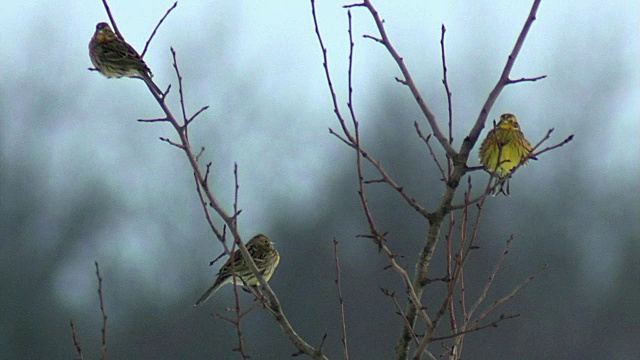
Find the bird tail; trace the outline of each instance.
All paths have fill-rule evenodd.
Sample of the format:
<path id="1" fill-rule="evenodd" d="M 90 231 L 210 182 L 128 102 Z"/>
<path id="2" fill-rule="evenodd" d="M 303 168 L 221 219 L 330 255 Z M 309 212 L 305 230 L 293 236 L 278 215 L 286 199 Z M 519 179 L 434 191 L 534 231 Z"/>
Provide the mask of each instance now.
<path id="1" fill-rule="evenodd" d="M 221 278 L 218 278 L 214 283 L 197 301 L 193 306 L 197 306 L 203 303 L 209 299 L 219 288 L 227 283 L 231 280 L 231 277 L 226 277 L 221 280 Z"/>
<path id="2" fill-rule="evenodd" d="M 216 285 L 212 286 L 200 297 L 194 305 L 195 306 L 197 306 L 203 303 L 209 299 L 220 287 L 220 285 Z"/>
<path id="3" fill-rule="evenodd" d="M 144 76 L 139 77 L 144 81 L 150 90 L 159 96 L 163 96 L 164 95 L 161 89 L 153 82 L 151 78 Z"/>
<path id="4" fill-rule="evenodd" d="M 510 196 L 510 189 L 509 178 L 507 178 L 504 182 L 500 184 L 497 190 L 495 189 L 492 190 L 492 196 L 494 197 L 498 195 L 498 194 L 502 194 L 505 196 Z M 501 179 L 499 179 L 495 181 L 499 181 Z M 505 189 L 506 187 L 506 191 L 505 193 Z"/>

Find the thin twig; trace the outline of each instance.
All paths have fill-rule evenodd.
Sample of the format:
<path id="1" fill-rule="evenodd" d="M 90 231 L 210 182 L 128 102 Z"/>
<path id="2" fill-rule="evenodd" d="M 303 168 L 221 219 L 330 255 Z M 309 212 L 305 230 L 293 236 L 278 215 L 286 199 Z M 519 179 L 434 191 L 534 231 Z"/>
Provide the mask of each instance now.
<path id="1" fill-rule="evenodd" d="M 412 77 L 403 59 L 396 50 L 392 44 L 385 29 L 384 22 L 380 17 L 377 11 L 370 0 L 364 0 L 362 4 L 356 4 L 350 6 L 363 6 L 368 9 L 376 24 L 380 36 L 380 40 L 370 36 L 368 37 L 373 39 L 385 46 L 387 50 L 394 60 L 402 73 L 403 79 L 397 79 L 409 88 L 420 109 L 430 125 L 432 132 L 450 158 L 456 157 L 457 153 L 442 132 L 436 120 L 435 116 L 431 111 L 414 82 Z"/>
<path id="2" fill-rule="evenodd" d="M 514 238 L 513 233 L 506 242 L 505 250 L 502 253 L 496 262 L 493 270 L 490 276 L 481 293 L 478 297 L 475 302 L 471 307 L 468 312 L 469 319 L 474 314 L 476 310 L 485 300 L 491 288 L 494 283 L 495 278 L 501 266 L 509 252 Z"/>
<path id="3" fill-rule="evenodd" d="M 351 28 L 349 28 L 349 40 L 350 48 L 348 77 L 349 95 L 348 106 L 354 129 L 353 133 L 349 130 L 338 106 L 336 93 L 334 89 L 329 70 L 325 47 L 319 30 L 315 8 L 315 1 L 312 0 L 312 11 L 317 39 L 320 45 L 323 55 L 323 65 L 334 108 L 334 112 L 339 122 L 345 136 L 338 134 L 333 130 L 329 129 L 330 134 L 335 136 L 347 145 L 358 152 L 357 158 L 357 162 L 361 163 L 360 156 L 364 157 L 367 161 L 373 165 L 383 178 L 385 182 L 389 184 L 408 204 L 422 215 L 428 217 L 428 211 L 421 205 L 399 185 L 395 182 L 382 166 L 380 162 L 371 157 L 367 151 L 363 149 L 362 145 L 357 138 L 358 134 L 358 123 L 355 116 L 353 102 L 353 87 L 352 78 L 353 50 L 354 42 Z M 351 23 L 351 13 L 348 11 L 349 22 Z M 359 173 L 359 178 L 362 178 L 362 173 Z"/>
<path id="4" fill-rule="evenodd" d="M 183 120 L 186 124 L 187 119 L 186 112 L 186 107 L 185 103 L 184 98 L 182 79 L 177 62 L 175 49 L 171 46 L 171 51 L 173 59 L 173 65 L 178 81 L 180 105 L 182 112 Z"/>
<path id="5" fill-rule="evenodd" d="M 254 304 L 247 309 L 241 312 L 240 316 L 243 318 L 262 305 L 260 302 L 254 302 Z M 228 317 L 221 315 L 218 313 L 214 314 L 221 319 L 231 323 L 233 324 L 236 320 L 233 318 Z M 227 308 L 226 310 L 228 311 L 232 311 L 231 309 Z"/>
<path id="6" fill-rule="evenodd" d="M 232 259 L 232 267 L 233 281 L 234 297 L 236 320 L 232 323 L 235 325 L 238 344 L 237 348 L 233 349 L 241 355 L 242 359 L 248 359 L 249 357 L 246 352 L 244 344 L 244 337 L 242 332 L 241 321 L 243 316 L 242 311 L 239 292 L 238 287 L 236 282 L 238 278 L 235 273 L 234 263 Z"/>
<path id="7" fill-rule="evenodd" d="M 233 219 L 233 223 L 237 228 L 238 224 L 238 214 L 239 216 L 240 212 L 238 209 L 239 188 L 238 175 L 238 166 L 236 162 L 234 162 L 234 185 L 235 183 L 234 190 L 234 199 L 233 206 L 234 212 Z"/>
<path id="8" fill-rule="evenodd" d="M 442 80 L 445 90 L 447 99 L 448 111 L 448 136 L 449 144 L 453 145 L 453 125 L 452 94 L 449 86 L 447 74 L 448 71 L 446 63 L 446 59 L 445 44 L 444 42 L 445 38 L 446 28 L 444 24 L 442 24 L 441 29 L 441 37 L 440 41 L 441 49 L 442 66 L 443 72 L 443 80 Z M 443 177 L 446 182 L 451 175 L 453 168 L 452 158 L 447 155 L 447 175 Z"/>
<path id="9" fill-rule="evenodd" d="M 208 183 L 210 172 L 211 174 L 211 170 L 212 162 L 208 162 L 206 165 L 206 170 L 204 180 Z M 203 146 L 200 153 L 196 155 L 196 160 L 199 161 L 201 155 L 204 150 L 204 148 Z M 197 178 L 196 181 L 198 180 Z"/>
<path id="10" fill-rule="evenodd" d="M 346 326 L 346 321 L 344 305 L 344 300 L 342 292 L 341 283 L 341 271 L 339 258 L 338 245 L 338 241 L 334 238 L 333 242 L 334 246 L 334 255 L 336 271 L 336 277 L 335 281 L 338 293 L 338 299 L 340 307 L 341 324 L 342 336 L 342 340 L 344 355 L 344 359 L 347 360 L 349 359 L 348 346 Z"/>
<path id="11" fill-rule="evenodd" d="M 362 164 L 363 157 L 369 160 L 383 177 L 387 183 L 403 196 L 415 210 L 426 212 L 414 199 L 409 197 L 387 174 L 385 170 L 381 167 L 380 163 L 370 158 L 366 152 L 362 150 L 360 145 L 359 128 L 354 109 L 352 93 L 352 74 L 353 52 L 354 47 L 352 27 L 352 20 L 350 11 L 348 11 L 348 30 L 350 47 L 349 58 L 348 85 L 349 89 L 348 107 L 354 127 L 355 135 L 352 142 L 357 150 L 356 163 L 358 178 L 358 192 L 363 210 L 368 223 L 372 237 L 378 246 L 379 250 L 385 253 L 389 260 L 391 267 L 401 276 L 403 280 L 412 303 L 421 310 L 419 314 L 428 328 L 432 326 L 431 320 L 427 314 L 414 290 L 410 279 L 406 270 L 396 262 L 395 255 L 384 243 L 384 235 L 380 233 L 377 228 L 369 207 L 364 184 L 364 178 Z"/>
<path id="12" fill-rule="evenodd" d="M 531 157 L 536 157 L 544 153 L 555 149 L 563 146 L 573 140 L 574 136 L 575 135 L 571 134 L 561 142 L 552 146 L 546 148 L 538 152 L 533 153 L 532 152 Z"/>
<path id="13" fill-rule="evenodd" d="M 107 360 L 107 316 L 104 308 L 103 291 L 102 284 L 103 280 L 100 274 L 98 261 L 95 261 L 96 274 L 98 281 L 98 292 L 100 304 L 101 314 L 102 312 L 103 323 L 101 331 L 102 335 L 102 343 L 101 360 Z"/>
<path id="14" fill-rule="evenodd" d="M 170 120 L 165 117 L 163 118 L 145 119 L 137 119 L 138 122 L 150 123 L 157 122 L 170 122 Z"/>
<path id="15" fill-rule="evenodd" d="M 431 341 L 438 341 L 450 339 L 458 337 L 463 336 L 472 332 L 480 331 L 480 330 L 488 328 L 493 328 L 498 327 L 498 323 L 507 320 L 516 318 L 520 316 L 519 314 L 507 315 L 502 314 L 499 318 L 495 320 L 490 323 L 477 327 L 470 329 L 465 330 L 457 333 L 445 336 L 439 337 L 434 337 Z"/>
<path id="16" fill-rule="evenodd" d="M 231 350 L 239 353 L 243 359 L 249 359 L 250 357 L 246 352 L 244 344 L 244 337 L 241 328 L 240 323 L 242 319 L 254 310 L 261 306 L 261 303 L 257 302 L 243 312 L 238 311 L 234 311 L 236 318 L 230 318 L 216 313 L 217 317 L 232 324 L 236 329 L 239 341 L 238 345 L 239 346 Z"/>
<path id="17" fill-rule="evenodd" d="M 380 38 L 365 34 L 364 36 L 363 34 L 363 38 L 369 39 L 381 44 L 384 45 L 384 40 Z M 395 80 L 403 84 L 403 85 L 407 85 L 407 84 L 406 80 L 402 79 L 396 77 Z"/>
<path id="18" fill-rule="evenodd" d="M 513 84 L 523 82 L 534 82 L 539 80 L 544 79 L 548 76 L 547 75 L 543 75 L 541 76 L 530 78 L 526 78 L 514 79 L 516 80 L 509 79 L 507 82 L 507 84 Z"/>
<path id="19" fill-rule="evenodd" d="M 201 187 L 195 174 L 194 175 L 196 184 L 196 188 L 200 201 L 202 207 L 208 224 L 210 228 L 214 233 L 219 240 L 224 244 L 224 241 L 221 240 L 224 239 L 222 234 L 214 223 L 210 213 L 208 203 L 205 199 L 204 195 L 201 189 Z M 210 263 L 210 267 L 216 261 L 224 255 L 224 253 Z M 210 166 L 208 164 L 207 169 L 207 174 L 208 176 Z"/>
<path id="20" fill-rule="evenodd" d="M 146 43 L 142 52 L 140 55 L 141 58 L 144 58 L 144 54 L 145 55 L 149 45 L 156 33 L 162 23 L 166 18 L 172 10 L 176 8 L 178 3 L 177 4 L 177 0 L 166 12 L 162 18 L 160 20 L 152 32 L 149 38 Z"/>
<path id="21" fill-rule="evenodd" d="M 353 144 L 336 132 L 331 128 L 329 128 L 329 133 L 337 138 L 348 146 L 355 149 L 355 147 Z"/>
<path id="22" fill-rule="evenodd" d="M 226 255 L 230 255 L 225 251 L 222 252 L 222 253 L 212 260 L 210 261 L 209 266 L 211 266 L 217 262 L 217 261 L 221 259 Z M 225 243 L 224 241 L 223 243 Z"/>
<path id="23" fill-rule="evenodd" d="M 203 107 L 199 110 L 186 121 L 185 125 L 187 125 L 191 123 L 195 118 L 201 114 L 201 113 L 209 108 L 209 106 L 208 105 Z"/>
<path id="24" fill-rule="evenodd" d="M 323 42 L 320 32 L 318 24 L 315 4 L 315 0 L 311 0 L 311 5 L 312 15 L 314 23 L 314 27 L 316 35 L 322 52 L 323 58 L 323 66 L 327 83 L 328 83 L 334 110 L 334 112 L 347 138 L 346 140 L 342 140 L 349 144 L 349 143 L 353 144 L 353 138 L 350 132 L 346 126 L 346 123 L 341 113 L 338 105 L 337 98 L 333 85 L 330 74 L 328 64 L 327 54 L 327 50 Z"/>
<path id="25" fill-rule="evenodd" d="M 446 247 L 447 245 L 447 278 L 450 280 L 447 284 L 447 300 L 445 305 L 449 311 L 449 320 L 450 328 L 455 332 L 457 328 L 457 321 L 456 321 L 454 308 L 452 300 L 455 292 L 456 284 L 454 281 L 450 281 L 454 278 L 453 270 L 454 266 L 453 237 L 455 221 L 454 213 L 453 212 L 449 214 L 449 224 L 446 238 L 447 240 Z M 444 312 L 444 305 L 441 311 Z M 456 255 L 456 265 L 458 259 Z"/>
<path id="26" fill-rule="evenodd" d="M 158 138 L 162 141 L 167 143 L 180 149 L 184 150 L 185 148 L 185 146 L 184 145 L 173 141 L 167 138 L 162 137 Z"/>
<path id="27" fill-rule="evenodd" d="M 449 87 L 447 76 L 447 71 L 446 60 L 444 39 L 445 39 L 446 28 L 444 24 L 442 24 L 441 29 L 441 37 L 440 41 L 441 49 L 441 54 L 443 73 L 443 83 L 447 97 L 448 111 L 448 139 L 450 144 L 454 143 L 453 142 L 452 129 L 453 122 L 452 109 L 452 94 Z"/>
<path id="28" fill-rule="evenodd" d="M 404 313 L 396 297 L 394 292 L 389 291 L 388 289 L 382 288 L 381 289 L 381 290 L 385 295 L 390 297 L 392 300 L 396 309 L 396 313 L 402 318 L 404 323 L 405 323 L 405 326 L 409 327 L 410 325 L 407 318 Z M 413 330 L 412 333 L 412 337 L 416 345 L 420 343 L 419 342 L 417 334 Z"/>
<path id="29" fill-rule="evenodd" d="M 79 360 L 83 360 L 83 357 L 80 343 L 77 336 L 77 333 L 75 325 L 73 321 L 71 321 L 70 324 L 72 332 L 72 337 L 73 341 L 76 351 L 78 354 L 78 358 L 75 359 Z"/>
<path id="30" fill-rule="evenodd" d="M 537 271 L 537 272 L 530 276 L 521 283 L 514 288 L 510 293 L 506 295 L 502 298 L 496 301 L 477 317 L 478 318 L 467 327 L 469 328 L 473 328 L 489 314 L 497 308 L 507 302 L 513 298 L 525 287 L 541 273 L 546 270 L 546 264 Z"/>
<path id="31" fill-rule="evenodd" d="M 427 146 L 430 154 L 437 166 L 442 176 L 442 181 L 446 181 L 448 177 L 438 159 L 429 141 L 431 137 L 431 134 L 425 137 L 422 133 L 418 123 L 418 121 L 414 122 L 414 126 L 419 137 L 419 138 L 423 140 Z"/>
<path id="32" fill-rule="evenodd" d="M 125 41 L 124 37 L 122 35 L 119 30 L 110 10 L 110 9 L 106 0 L 102 0 L 102 2 L 104 6 L 111 23 L 114 31 L 117 36 L 124 41 Z"/>

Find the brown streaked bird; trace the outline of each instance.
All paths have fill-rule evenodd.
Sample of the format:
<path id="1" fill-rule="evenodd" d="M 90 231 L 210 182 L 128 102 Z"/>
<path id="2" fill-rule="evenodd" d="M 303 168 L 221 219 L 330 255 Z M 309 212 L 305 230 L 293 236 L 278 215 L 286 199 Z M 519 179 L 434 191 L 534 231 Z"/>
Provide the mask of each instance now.
<path id="1" fill-rule="evenodd" d="M 96 25 L 96 30 L 89 44 L 89 52 L 90 58 L 93 64 L 98 71 L 108 78 L 119 78 L 123 77 L 138 78 L 142 79 L 149 87 L 159 95 L 163 92 L 155 85 L 151 79 L 153 75 L 144 61 L 134 48 L 115 34 L 107 23 L 101 22 Z"/>
<path id="2" fill-rule="evenodd" d="M 239 285 L 258 286 L 259 282 L 247 264 L 239 249 L 229 258 L 219 271 L 216 279 L 212 286 L 201 296 L 195 304 L 197 306 L 203 303 L 207 300 L 222 286 L 228 283 L 232 283 L 234 275 L 241 278 L 237 280 Z M 260 272 L 266 281 L 269 281 L 278 265 L 280 260 L 280 256 L 273 243 L 263 234 L 257 234 L 246 245 L 248 251 Z"/>

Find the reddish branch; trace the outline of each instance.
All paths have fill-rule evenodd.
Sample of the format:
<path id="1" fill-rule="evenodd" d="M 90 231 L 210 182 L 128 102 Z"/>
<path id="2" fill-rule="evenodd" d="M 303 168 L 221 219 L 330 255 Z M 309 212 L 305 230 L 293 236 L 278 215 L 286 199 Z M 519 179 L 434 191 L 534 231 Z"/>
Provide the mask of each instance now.
<path id="1" fill-rule="evenodd" d="M 402 58 L 393 46 L 386 32 L 383 21 L 375 8 L 369 0 L 365 0 L 361 3 L 344 6 L 345 8 L 360 7 L 365 7 L 370 13 L 376 24 L 380 37 L 378 38 L 371 36 L 364 36 L 372 39 L 385 46 L 390 55 L 392 56 L 402 73 L 403 79 L 398 79 L 398 81 L 407 86 L 408 86 L 421 111 L 427 120 L 432 130 L 434 135 L 444 149 L 448 156 L 452 157 L 456 156 L 456 152 L 441 131 L 434 115 L 429 108 L 414 82 L 412 77 Z"/>
<path id="2" fill-rule="evenodd" d="M 333 242 L 334 246 L 334 255 L 336 271 L 336 277 L 335 281 L 338 293 L 338 299 L 340 307 L 341 325 L 342 336 L 342 340 L 344 352 L 344 359 L 347 360 L 349 359 L 348 345 L 347 337 L 346 324 L 346 320 L 344 306 L 344 300 L 342 292 L 341 281 L 341 270 L 339 258 L 338 245 L 338 241 L 334 238 Z"/>
<path id="3" fill-rule="evenodd" d="M 282 310 L 279 300 L 256 266 L 241 238 L 237 226 L 237 217 L 239 213 L 237 209 L 237 182 L 236 186 L 236 201 L 233 214 L 229 214 L 218 201 L 209 185 L 210 166 L 208 164 L 204 173 L 198 164 L 198 160 L 202 153 L 195 154 L 190 145 L 188 133 L 188 127 L 208 106 L 203 107 L 192 116 L 187 118 L 182 79 L 177 62 L 175 49 L 171 48 L 174 69 L 178 80 L 178 88 L 182 118 L 179 122 L 168 106 L 165 100 L 171 89 L 170 85 L 164 93 L 157 93 L 149 86 L 151 92 L 166 117 L 139 121 L 148 123 L 157 122 L 168 122 L 175 130 L 179 139 L 175 141 L 165 137 L 159 139 L 183 151 L 187 157 L 192 169 L 207 221 L 216 236 L 224 246 L 227 254 L 232 256 L 233 252 L 226 246 L 224 237 L 227 228 L 233 238 L 234 245 L 239 249 L 247 264 L 259 283 L 263 293 L 252 291 L 257 298 L 274 317 L 290 340 L 299 351 L 316 359 L 327 359 L 321 350 L 313 347 L 306 342 L 296 333 Z M 211 215 L 209 207 L 218 216 L 224 225 L 224 230 L 220 231 L 216 226 Z M 102 0 L 116 33 L 122 38 L 114 21 L 106 1 Z M 149 42 L 163 21 L 175 6 L 175 3 L 165 14 L 156 27 L 150 37 Z M 238 309 L 238 319 L 242 317 Z"/>
<path id="4" fill-rule="evenodd" d="M 467 326 L 474 313 L 467 310 L 464 284 L 464 265 L 475 247 L 478 225 L 483 205 L 491 188 L 489 184 L 480 197 L 471 200 L 471 179 L 467 178 L 469 186 L 462 205 L 451 205 L 462 178 L 470 169 L 466 164 L 494 103 L 505 86 L 527 81 L 536 81 L 546 77 L 542 76 L 512 80 L 509 75 L 535 17 L 541 0 L 534 0 L 529 15 L 511 52 L 496 85 L 489 95 L 475 123 L 457 151 L 452 147 L 453 117 L 451 93 L 448 82 L 444 40 L 446 29 L 443 24 L 440 42 L 443 72 L 443 80 L 448 102 L 448 137 L 444 136 L 436 120 L 416 86 L 403 59 L 392 45 L 384 26 L 384 22 L 370 0 L 345 6 L 348 10 L 350 46 L 348 76 L 348 108 L 352 126 L 348 126 L 339 108 L 336 94 L 329 70 L 326 50 L 319 30 L 315 7 L 315 0 L 311 0 L 315 30 L 322 53 L 324 71 L 335 113 L 341 128 L 341 134 L 330 128 L 330 133 L 356 151 L 356 162 L 358 177 L 358 193 L 371 235 L 361 236 L 372 238 L 389 259 L 391 265 L 403 278 L 410 300 L 405 312 L 398 310 L 406 324 L 396 349 L 397 359 L 406 359 L 412 338 L 418 345 L 413 358 L 419 358 L 426 354 L 426 346 L 435 339 L 461 339 L 465 333 L 492 326 L 513 316 L 503 317 L 489 324 L 480 325 L 476 322 L 473 330 Z M 397 184 L 376 159 L 363 148 L 359 133 L 359 125 L 354 111 L 352 73 L 354 45 L 351 24 L 351 8 L 366 8 L 375 22 L 378 34 L 363 36 L 385 46 L 403 75 L 397 81 L 409 88 L 431 129 L 433 136 L 437 139 L 447 156 L 447 172 L 443 168 L 428 141 L 431 135 L 424 136 L 416 122 L 415 127 L 419 137 L 426 143 L 447 185 L 439 206 L 434 211 L 429 211 L 407 194 L 403 187 Z M 394 261 L 396 256 L 386 245 L 386 233 L 379 230 L 369 208 L 365 184 L 385 183 L 393 189 L 414 209 L 429 221 L 429 229 L 426 240 L 417 260 L 414 278 L 412 282 L 405 270 Z M 444 220 L 449 217 L 448 248 L 449 259 L 447 297 L 433 319 L 429 317 L 420 303 L 425 287 L 430 281 L 428 277 L 430 263 L 436 248 Z M 460 242 L 455 251 L 452 244 L 454 219 L 452 210 L 463 209 L 462 221 L 460 225 Z M 434 337 L 438 323 L 448 312 L 453 334 L 438 338 Z M 372 180 L 363 179 L 363 159 L 372 165 L 382 178 Z M 467 230 L 469 206 L 477 204 L 479 211 L 470 235 Z M 458 285 L 461 297 L 460 304 L 463 317 L 461 324 L 456 318 L 453 301 Z M 426 331 L 419 342 L 414 331 L 418 315 L 424 320 Z M 559 144 L 549 147 L 545 151 L 559 147 L 572 139 L 568 139 Z M 478 300 L 482 303 L 486 298 L 484 292 Z M 493 283 L 494 274 L 489 282 L 488 287 Z M 493 187 L 500 185 L 501 178 Z M 499 270 L 500 260 L 496 265 Z"/>
<path id="5" fill-rule="evenodd" d="M 83 357 L 80 343 L 77 336 L 77 333 L 75 325 L 73 321 L 71 321 L 70 324 L 72 332 L 72 337 L 75 349 L 78 354 L 77 360 L 83 360 Z"/>
<path id="6" fill-rule="evenodd" d="M 354 128 L 353 133 L 349 130 L 338 106 L 336 94 L 331 80 L 326 53 L 319 29 L 315 8 L 315 2 L 312 0 L 312 13 L 317 37 L 323 53 L 323 63 L 325 74 L 330 90 L 334 106 L 334 111 L 346 136 L 340 139 L 356 150 L 356 165 L 358 173 L 358 193 L 370 230 L 371 235 L 361 236 L 372 238 L 378 246 L 379 250 L 386 254 L 391 267 L 402 277 L 411 301 L 415 303 L 416 308 L 422 309 L 418 313 L 428 327 L 432 322 L 420 302 L 419 297 L 413 289 L 411 280 L 406 270 L 396 262 L 396 255 L 385 244 L 385 233 L 378 230 L 377 226 L 370 211 L 366 195 L 365 182 L 363 172 L 362 157 L 375 167 L 383 178 L 384 182 L 388 184 L 401 194 L 410 205 L 419 212 L 425 214 L 426 210 L 404 191 L 402 187 L 396 184 L 377 161 L 370 156 L 362 147 L 360 143 L 358 124 L 354 109 L 352 96 L 353 90 L 352 84 L 353 42 L 350 13 L 348 10 L 349 24 L 349 35 L 350 47 L 348 80 L 349 86 L 349 98 L 348 102 L 349 112 Z"/>
<path id="7" fill-rule="evenodd" d="M 101 360 L 107 360 L 107 343 L 106 339 L 107 329 L 107 316 L 105 312 L 104 305 L 103 293 L 102 288 L 102 278 L 100 274 L 98 262 L 96 260 L 95 265 L 96 270 L 96 274 L 98 281 L 98 290 L 100 305 L 101 312 L 103 320 L 103 325 L 101 330 L 102 336 L 102 343 Z"/>
<path id="8" fill-rule="evenodd" d="M 101 360 L 107 360 L 107 316 L 105 311 L 103 293 L 103 285 L 102 287 L 103 280 L 100 273 L 99 266 L 98 262 L 96 260 L 95 265 L 96 270 L 96 274 L 98 281 L 98 289 L 97 291 L 99 296 L 100 308 L 103 321 L 101 332 L 101 342 L 102 346 L 101 351 Z M 78 357 L 77 359 L 82 360 L 83 356 L 79 340 L 78 340 L 76 327 L 73 321 L 71 321 L 70 324 L 72 332 L 72 338 Z"/>
<path id="9" fill-rule="evenodd" d="M 163 16 L 155 27 L 147 41 L 141 54 L 139 55 L 142 59 L 146 53 L 147 49 L 160 26 L 170 13 L 173 10 L 177 7 L 177 0 L 166 12 L 164 16 Z"/>

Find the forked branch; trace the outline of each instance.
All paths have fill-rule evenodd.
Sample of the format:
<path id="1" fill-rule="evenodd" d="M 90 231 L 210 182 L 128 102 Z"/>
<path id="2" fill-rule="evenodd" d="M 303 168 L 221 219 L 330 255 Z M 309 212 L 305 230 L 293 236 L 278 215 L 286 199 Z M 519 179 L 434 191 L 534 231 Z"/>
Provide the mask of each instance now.
<path id="1" fill-rule="evenodd" d="M 166 117 L 141 121 L 149 123 L 158 122 L 169 122 L 178 135 L 178 139 L 174 141 L 164 136 L 161 140 L 183 151 L 186 156 L 193 171 L 201 201 L 205 209 L 205 216 L 210 226 L 214 228 L 213 222 L 208 207 L 212 209 L 222 221 L 233 237 L 234 243 L 240 251 L 246 263 L 260 284 L 261 292 L 253 292 L 258 300 L 265 306 L 300 353 L 304 353 L 315 359 L 327 359 L 320 348 L 315 348 L 307 343 L 296 333 L 282 310 L 279 300 L 260 272 L 239 235 L 237 224 L 237 217 L 239 212 L 235 203 L 233 214 L 229 214 L 217 200 L 209 184 L 210 166 L 206 166 L 206 174 L 198 164 L 198 159 L 201 154 L 194 153 L 189 142 L 188 125 L 208 107 L 203 107 L 189 118 L 187 115 L 182 80 L 177 60 L 176 53 L 172 48 L 173 65 L 178 81 L 178 89 L 182 119 L 181 123 L 172 113 L 165 100 L 169 92 L 170 86 L 165 93 L 159 93 L 150 88 L 151 92 Z M 145 47 L 145 53 L 149 44 L 162 22 L 175 7 L 175 3 L 167 11 L 152 33 Z M 106 0 L 102 0 L 109 17 L 117 34 L 122 38 L 112 16 Z M 224 239 L 224 232 L 214 231 L 216 237 Z M 106 356 L 106 336 L 105 339 L 103 356 Z M 240 343 L 239 349 L 244 357 L 241 343 Z M 225 247 L 225 251 L 232 250 Z M 237 317 L 241 318 L 239 312 Z"/>

